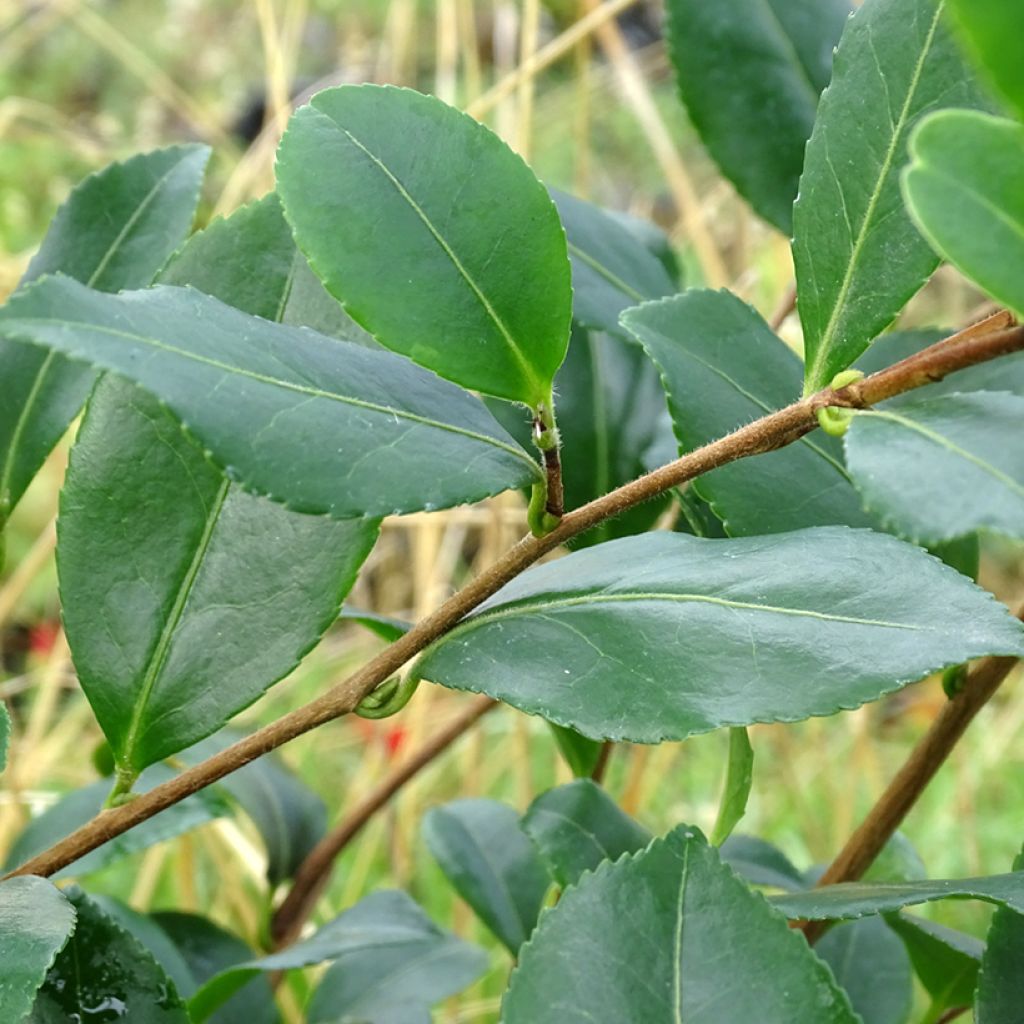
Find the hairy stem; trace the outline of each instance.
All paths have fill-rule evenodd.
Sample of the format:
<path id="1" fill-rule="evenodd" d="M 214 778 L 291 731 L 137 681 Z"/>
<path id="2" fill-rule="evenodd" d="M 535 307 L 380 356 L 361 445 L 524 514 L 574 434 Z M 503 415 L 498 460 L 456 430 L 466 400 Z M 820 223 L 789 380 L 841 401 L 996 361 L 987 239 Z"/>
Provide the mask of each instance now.
<path id="1" fill-rule="evenodd" d="M 837 391 L 828 387 L 770 414 L 641 477 L 565 515 L 557 526 L 542 537 L 525 536 L 498 560 L 363 667 L 313 701 L 293 711 L 125 805 L 104 810 L 97 817 L 17 868 L 12 874 L 51 875 L 120 834 L 272 750 L 321 725 L 351 712 L 368 694 L 418 653 L 452 629 L 462 618 L 548 552 L 607 519 L 725 464 L 787 446 L 817 428 L 817 409 L 828 407 L 864 408 L 938 380 L 950 373 L 1024 349 L 1024 327 L 1008 328 L 1009 314 L 998 314 L 896 364 Z"/>

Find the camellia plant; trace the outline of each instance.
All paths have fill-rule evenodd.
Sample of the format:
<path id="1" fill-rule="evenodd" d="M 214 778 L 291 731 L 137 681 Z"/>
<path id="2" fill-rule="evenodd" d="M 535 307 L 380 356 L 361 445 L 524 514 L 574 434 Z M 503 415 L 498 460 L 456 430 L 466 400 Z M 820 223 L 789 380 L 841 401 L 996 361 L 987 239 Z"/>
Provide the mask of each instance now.
<path id="1" fill-rule="evenodd" d="M 792 238 L 804 363 L 754 309 L 729 292 L 681 286 L 675 261 L 659 232 L 547 188 L 491 130 L 436 99 L 405 89 L 364 84 L 324 90 L 294 114 L 278 150 L 275 192 L 190 235 L 207 152 L 195 144 L 139 155 L 84 180 L 58 213 L 22 284 L 0 311 L 0 525 L 83 407 L 61 497 L 57 557 L 64 623 L 78 678 L 106 739 L 106 780 L 72 794 L 27 825 L 0 881 L 0 1021 L 273 1022 L 280 973 L 326 964 L 304 1013 L 310 1022 L 416 1023 L 486 969 L 485 953 L 437 926 L 405 892 L 375 891 L 314 932 L 305 926 L 340 848 L 400 785 L 499 701 L 549 721 L 578 780 L 538 795 L 524 817 L 496 800 L 461 800 L 430 811 L 422 831 L 443 872 L 514 959 L 500 1018 L 507 1024 L 559 1022 L 901 1024 L 909 1019 L 914 973 L 932 998 L 926 1021 L 1020 1022 L 1024 995 L 1024 863 L 992 877 L 929 881 L 896 829 L 970 721 L 1024 655 L 1024 624 L 976 582 L 979 531 L 1024 536 L 1024 298 L 1024 14 L 1005 0 L 865 0 L 852 15 L 846 0 L 670 0 L 668 34 L 682 99 L 708 153 L 758 214 Z M 768 842 L 733 833 L 749 794 L 753 756 L 747 726 L 838 714 L 942 671 L 949 700 L 897 777 L 820 878 L 801 872 Z M 241 807 L 268 847 L 268 928 L 259 952 L 201 915 L 140 914 L 107 897 L 53 885 Z M 342 605 L 387 516 L 444 509 L 519 488 L 527 497 L 529 534 L 419 623 L 399 622 Z M 272 758 L 274 749 L 341 715 L 397 715 L 424 682 L 474 693 L 459 716 L 361 804 L 359 822 L 327 831 L 324 805 Z M 656 744 L 729 729 L 728 784 L 710 837 L 686 822 L 654 838 L 590 778 L 611 741 Z M 227 724 L 293 669 L 341 614 L 371 627 L 391 643 L 351 677 L 250 735 Z M 944 258 L 997 302 L 988 318 L 942 331 L 887 331 Z M 997 904 L 986 945 L 906 911 L 906 907 L 955 896 Z"/>

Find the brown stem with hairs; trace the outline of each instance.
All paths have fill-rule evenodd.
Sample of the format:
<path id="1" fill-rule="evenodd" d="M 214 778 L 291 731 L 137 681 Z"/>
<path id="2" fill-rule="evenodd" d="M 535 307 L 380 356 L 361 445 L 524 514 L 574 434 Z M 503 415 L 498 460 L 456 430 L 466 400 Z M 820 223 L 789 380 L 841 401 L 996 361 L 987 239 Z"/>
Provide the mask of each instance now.
<path id="1" fill-rule="evenodd" d="M 1024 349 L 1024 327 L 1009 327 L 1012 317 L 1000 313 L 892 366 L 838 390 L 826 388 L 744 426 L 565 515 L 557 527 L 542 537 L 526 536 L 498 560 L 363 667 L 313 701 L 293 711 L 170 780 L 120 806 L 108 809 L 11 873 L 50 876 L 116 836 L 306 732 L 351 712 L 361 700 L 420 652 L 451 630 L 462 618 L 548 552 L 607 519 L 725 464 L 787 446 L 817 428 L 817 411 L 832 406 L 861 409 L 941 379 L 951 373 Z"/>

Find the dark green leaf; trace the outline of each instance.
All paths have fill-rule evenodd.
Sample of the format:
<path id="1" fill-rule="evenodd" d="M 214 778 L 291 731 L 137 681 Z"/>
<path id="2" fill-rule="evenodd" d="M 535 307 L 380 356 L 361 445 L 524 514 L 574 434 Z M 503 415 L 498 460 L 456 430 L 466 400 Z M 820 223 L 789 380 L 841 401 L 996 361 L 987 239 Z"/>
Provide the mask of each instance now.
<path id="1" fill-rule="evenodd" d="M 572 269 L 573 319 L 583 327 L 616 334 L 622 332 L 618 318 L 624 310 L 645 301 L 673 294 L 676 286 L 661 263 L 636 237 L 599 207 L 552 188 L 551 193 L 565 230 Z M 562 407 L 560 389 L 556 387 L 559 397 L 559 413 Z"/>
<path id="2" fill-rule="evenodd" d="M 887 924 L 902 940 L 913 964 L 915 972 L 932 998 L 934 1009 L 940 1012 L 946 1008 L 972 1004 L 985 945 L 973 937 L 921 918 L 903 913 L 886 915 Z"/>
<path id="3" fill-rule="evenodd" d="M 975 1024 L 1013 1024 L 1024 1004 L 1024 972 L 1020 969 L 1024 959 L 1024 919 L 1019 912 L 1000 907 L 994 914 L 988 931 L 986 948 L 981 963 L 975 1007 Z M 1012 866 L 1015 871 L 1024 870 L 1024 855 L 1019 855 Z"/>
<path id="4" fill-rule="evenodd" d="M 503 1005 L 502 1020 L 509 1024 L 591 1024 L 595 1021 L 704 1024 L 757 1020 L 758 1024 L 793 1024 L 795 1010 L 812 1010 L 815 1024 L 854 1024 L 858 1019 L 823 964 L 762 898 L 741 882 L 699 835 L 681 827 L 635 856 L 605 863 L 564 893 L 557 906 L 545 914 L 531 941 L 524 946 Z"/>
<path id="5" fill-rule="evenodd" d="M 603 743 L 588 738 L 569 728 L 552 723 L 548 724 L 561 754 L 576 778 L 589 778 L 593 773 L 599 761 L 603 747 Z"/>
<path id="6" fill-rule="evenodd" d="M 721 846 L 719 852 L 724 862 L 753 884 L 797 892 L 807 887 L 804 876 L 780 850 L 772 844 L 753 836 L 732 834 Z"/>
<path id="7" fill-rule="evenodd" d="M 787 234 L 791 233 L 792 208 L 803 163 L 805 145 L 814 124 L 819 95 L 829 81 L 833 51 L 850 10 L 847 0 L 734 0 L 729 3 L 709 3 L 704 0 L 669 0 L 669 43 L 683 102 L 707 149 L 724 173 L 759 214 Z"/>
<path id="8" fill-rule="evenodd" d="M 655 257 L 665 270 L 676 289 L 681 285 L 683 277 L 679 259 L 668 237 L 662 229 L 648 219 L 615 209 L 607 209 L 605 214 L 621 225 Z"/>
<path id="9" fill-rule="evenodd" d="M 349 314 L 383 344 L 467 387 L 536 407 L 549 402 L 552 380 L 566 353 L 571 312 L 570 272 L 564 235 L 552 202 L 529 168 L 489 129 L 437 99 L 390 86 L 359 85 L 325 90 L 296 112 L 281 143 L 277 162 L 278 190 L 299 245 L 330 292 L 343 302 Z"/>
<path id="10" fill-rule="evenodd" d="M 158 912 L 151 918 L 174 945 L 188 967 L 193 981 L 187 990 L 178 989 L 187 1000 L 200 986 L 218 974 L 252 958 L 252 951 L 240 938 L 199 915 L 176 912 Z M 211 1024 L 276 1024 L 280 1019 L 274 1004 L 273 991 L 266 976 L 259 975 L 243 986 L 209 1018 Z"/>
<path id="11" fill-rule="evenodd" d="M 838 527 L 822 527 L 764 538 L 709 540 L 661 532 L 606 543 L 528 570 L 476 610 L 423 655 L 413 671 L 418 676 L 458 689 L 482 692 L 596 738 L 654 743 L 730 725 L 796 720 L 858 706 L 947 665 L 987 653 L 1024 653 L 1024 627 L 988 594 L 919 549 L 884 535 Z M 879 565 L 886 565 L 886 587 L 876 585 Z"/>
<path id="12" fill-rule="evenodd" d="M 727 839 L 744 815 L 752 784 L 754 755 L 745 727 L 729 729 L 729 745 L 725 783 L 717 817 L 710 838 L 713 845 L 720 846 Z"/>
<path id="13" fill-rule="evenodd" d="M 453 886 L 494 934 L 514 954 L 533 931 L 548 885 L 546 873 L 534 847 L 520 825 L 518 815 L 511 807 L 489 799 L 462 799 L 434 808 L 424 817 L 422 828 L 426 844 Z"/>
<path id="14" fill-rule="evenodd" d="M 398 639 L 412 628 L 412 623 L 399 619 L 346 606 L 342 608 L 339 614 L 339 619 L 356 622 L 368 629 L 382 639 L 390 643 Z"/>
<path id="15" fill-rule="evenodd" d="M 946 110 L 927 118 L 912 137 L 910 145 L 913 161 L 904 176 L 904 189 L 909 210 L 934 249 L 997 300 L 1019 311 L 1024 310 L 1024 286 L 1019 268 L 1024 267 L 1024 191 L 1020 187 L 1020 168 L 1024 159 L 1024 125 L 972 111 Z"/>
<path id="16" fill-rule="evenodd" d="M 978 88 L 941 19 L 943 0 L 866 0 L 849 21 L 836 54 L 832 84 L 824 94 L 807 151 L 794 218 L 793 249 L 806 356 L 805 388 L 808 393 L 827 385 L 838 371 L 844 370 L 893 319 L 938 264 L 928 245 L 918 234 L 903 207 L 899 184 L 910 131 L 926 113 L 944 106 L 979 106 Z"/>
<path id="17" fill-rule="evenodd" d="M 522 828 L 533 842 L 553 879 L 562 888 L 574 885 L 585 872 L 595 870 L 604 860 L 617 860 L 624 854 L 641 850 L 651 841 L 651 833 L 620 809 L 603 788 L 588 779 L 581 779 L 548 791 L 535 799 L 522 820 Z"/>
<path id="18" fill-rule="evenodd" d="M 101 869 L 120 859 L 193 829 L 229 812 L 230 808 L 216 790 L 207 789 L 179 802 L 102 845 L 62 870 L 55 877 L 81 877 Z M 68 794 L 29 823 L 18 837 L 8 854 L 4 870 L 11 870 L 49 847 L 98 815 L 110 790 L 110 781 L 100 780 Z M 154 765 L 143 774 L 135 791 L 141 792 L 170 780 L 175 773 L 165 765 Z"/>
<path id="19" fill-rule="evenodd" d="M 814 946 L 815 953 L 829 965 L 836 980 L 846 992 L 853 1007 L 865 1024 L 903 1024 L 908 1019 L 913 999 L 913 976 L 909 957 L 901 942 L 880 918 L 873 918 L 845 923 L 829 930 Z"/>
<path id="20" fill-rule="evenodd" d="M 754 309 L 726 291 L 690 290 L 677 297 L 628 311 L 622 320 L 659 366 L 681 452 L 687 453 L 797 399 L 801 372 L 799 358 L 779 339 Z M 843 464 L 841 442 L 818 431 L 780 450 L 721 467 L 690 485 L 712 508 L 730 535 L 759 535 L 824 524 L 870 525 Z"/>
<path id="21" fill-rule="evenodd" d="M 920 881 L 927 879 L 927 872 L 921 857 L 908 838 L 902 833 L 898 831 L 892 835 L 863 876 L 863 881 L 902 882 Z"/>
<path id="22" fill-rule="evenodd" d="M 334 962 L 308 1007 L 309 1023 L 350 1018 L 359 1021 L 368 1016 L 371 1023 L 395 1006 L 427 1006 L 464 988 L 484 970 L 487 958 L 481 950 L 439 929 L 406 894 L 396 891 L 376 891 L 318 930 L 314 935 L 270 956 L 237 964 L 208 980 L 188 1004 L 194 1021 L 200 1022 L 257 973 L 303 967 L 329 960 Z"/>
<path id="23" fill-rule="evenodd" d="M 950 0 L 949 5 L 962 39 L 967 43 L 967 48 L 977 60 L 989 81 L 996 85 L 1002 95 L 1014 108 L 1018 117 L 1024 117 L 1024 19 L 1019 5 L 1005 0 Z"/>
<path id="24" fill-rule="evenodd" d="M 327 338 L 309 330 L 273 324 L 245 314 L 198 292 L 165 286 L 113 296 L 93 292 L 68 279 L 54 277 L 38 283 L 0 309 L 0 329 L 129 377 L 164 401 L 235 479 L 248 489 L 278 499 L 298 511 L 329 514 L 337 518 L 383 515 L 458 504 L 533 482 L 541 474 L 535 462 L 507 436 L 477 399 L 393 354 Z"/>
<path id="25" fill-rule="evenodd" d="M 934 544 L 985 529 L 1016 537 L 1024 536 L 1024 449 L 1014 443 L 1024 419 L 1024 398 L 1001 392 L 976 392 L 908 403 L 892 409 L 880 409 L 857 414 L 845 438 L 847 464 L 868 508 L 877 513 L 890 529 L 914 540 Z"/>
<path id="26" fill-rule="evenodd" d="M 58 956 L 39 992 L 35 1006 L 24 1024 L 66 1024 L 70 1021 L 126 1020 L 134 1024 L 188 1024 L 189 1017 L 172 981 L 148 951 L 81 891 L 72 891 L 67 894 L 77 912 L 77 924 L 73 937 Z"/>
<path id="27" fill-rule="evenodd" d="M 28 1013 L 37 992 L 55 959 L 74 929 L 76 916 L 74 908 L 48 880 L 31 876 L 20 876 L 0 881 L 0 1019 L 16 1024 Z"/>
<path id="28" fill-rule="evenodd" d="M 904 907 L 946 898 L 972 898 L 1009 907 L 1019 912 L 1024 912 L 1024 871 L 984 877 L 953 880 L 926 880 L 908 883 L 844 883 L 822 887 L 805 892 L 775 897 L 772 903 L 789 918 L 803 920 L 832 920 L 849 919 L 898 910 Z"/>
<path id="29" fill-rule="evenodd" d="M 123 163 L 114 163 L 81 182 L 59 210 L 25 277 L 25 284 L 45 274 L 60 272 L 105 292 L 146 286 L 190 230 L 209 149 L 203 145 L 178 146 L 139 155 Z M 4 385 L 0 393 L 0 528 L 55 444 L 63 436 L 89 393 L 95 374 L 87 367 L 69 362 L 56 352 L 45 352 L 0 335 L 0 363 L 4 368 Z"/>

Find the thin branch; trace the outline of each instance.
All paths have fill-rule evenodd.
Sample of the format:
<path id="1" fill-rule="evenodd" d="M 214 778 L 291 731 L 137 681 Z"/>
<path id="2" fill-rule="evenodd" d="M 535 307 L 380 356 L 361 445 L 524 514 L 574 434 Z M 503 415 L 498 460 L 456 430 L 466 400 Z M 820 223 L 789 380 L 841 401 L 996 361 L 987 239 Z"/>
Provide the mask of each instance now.
<path id="1" fill-rule="evenodd" d="M 498 702 L 486 696 L 478 696 L 443 728 L 436 733 L 408 759 L 399 765 L 365 796 L 344 820 L 316 844 L 300 865 L 287 896 L 274 913 L 270 929 L 275 950 L 294 943 L 328 881 L 336 858 L 378 810 L 385 806 L 401 787 L 430 763 L 488 712 L 499 706 Z"/>
<path id="2" fill-rule="evenodd" d="M 49 876 L 132 827 L 306 732 L 351 712 L 365 696 L 447 632 L 466 615 L 545 554 L 605 520 L 721 466 L 791 444 L 817 427 L 817 410 L 829 407 L 863 408 L 938 380 L 953 372 L 1024 349 L 1024 327 L 1004 329 L 1008 316 L 996 315 L 886 369 L 839 390 L 826 388 L 749 424 L 567 514 L 554 530 L 542 537 L 526 536 L 471 582 L 359 670 L 310 703 L 295 710 L 186 771 L 121 806 L 108 809 L 48 849 L 31 858 L 12 873 Z"/>
<path id="3" fill-rule="evenodd" d="M 602 745 L 590 777 L 596 784 L 601 785 L 605 776 L 610 758 L 615 746 L 614 741 L 605 741 Z"/>
<path id="4" fill-rule="evenodd" d="M 778 332 L 787 318 L 796 309 L 797 295 L 795 282 L 791 282 L 770 317 L 769 324 L 773 331 Z"/>
<path id="5" fill-rule="evenodd" d="M 818 886 L 859 880 L 898 828 L 962 736 L 970 722 L 991 698 L 1019 661 L 1013 657 L 990 657 L 982 660 L 970 671 L 963 688 L 945 704 L 934 721 L 863 821 L 819 880 Z M 828 927 L 828 921 L 804 922 L 799 926 L 812 944 Z M 1024 619 L 1024 605 L 1017 612 L 1018 618 Z"/>

